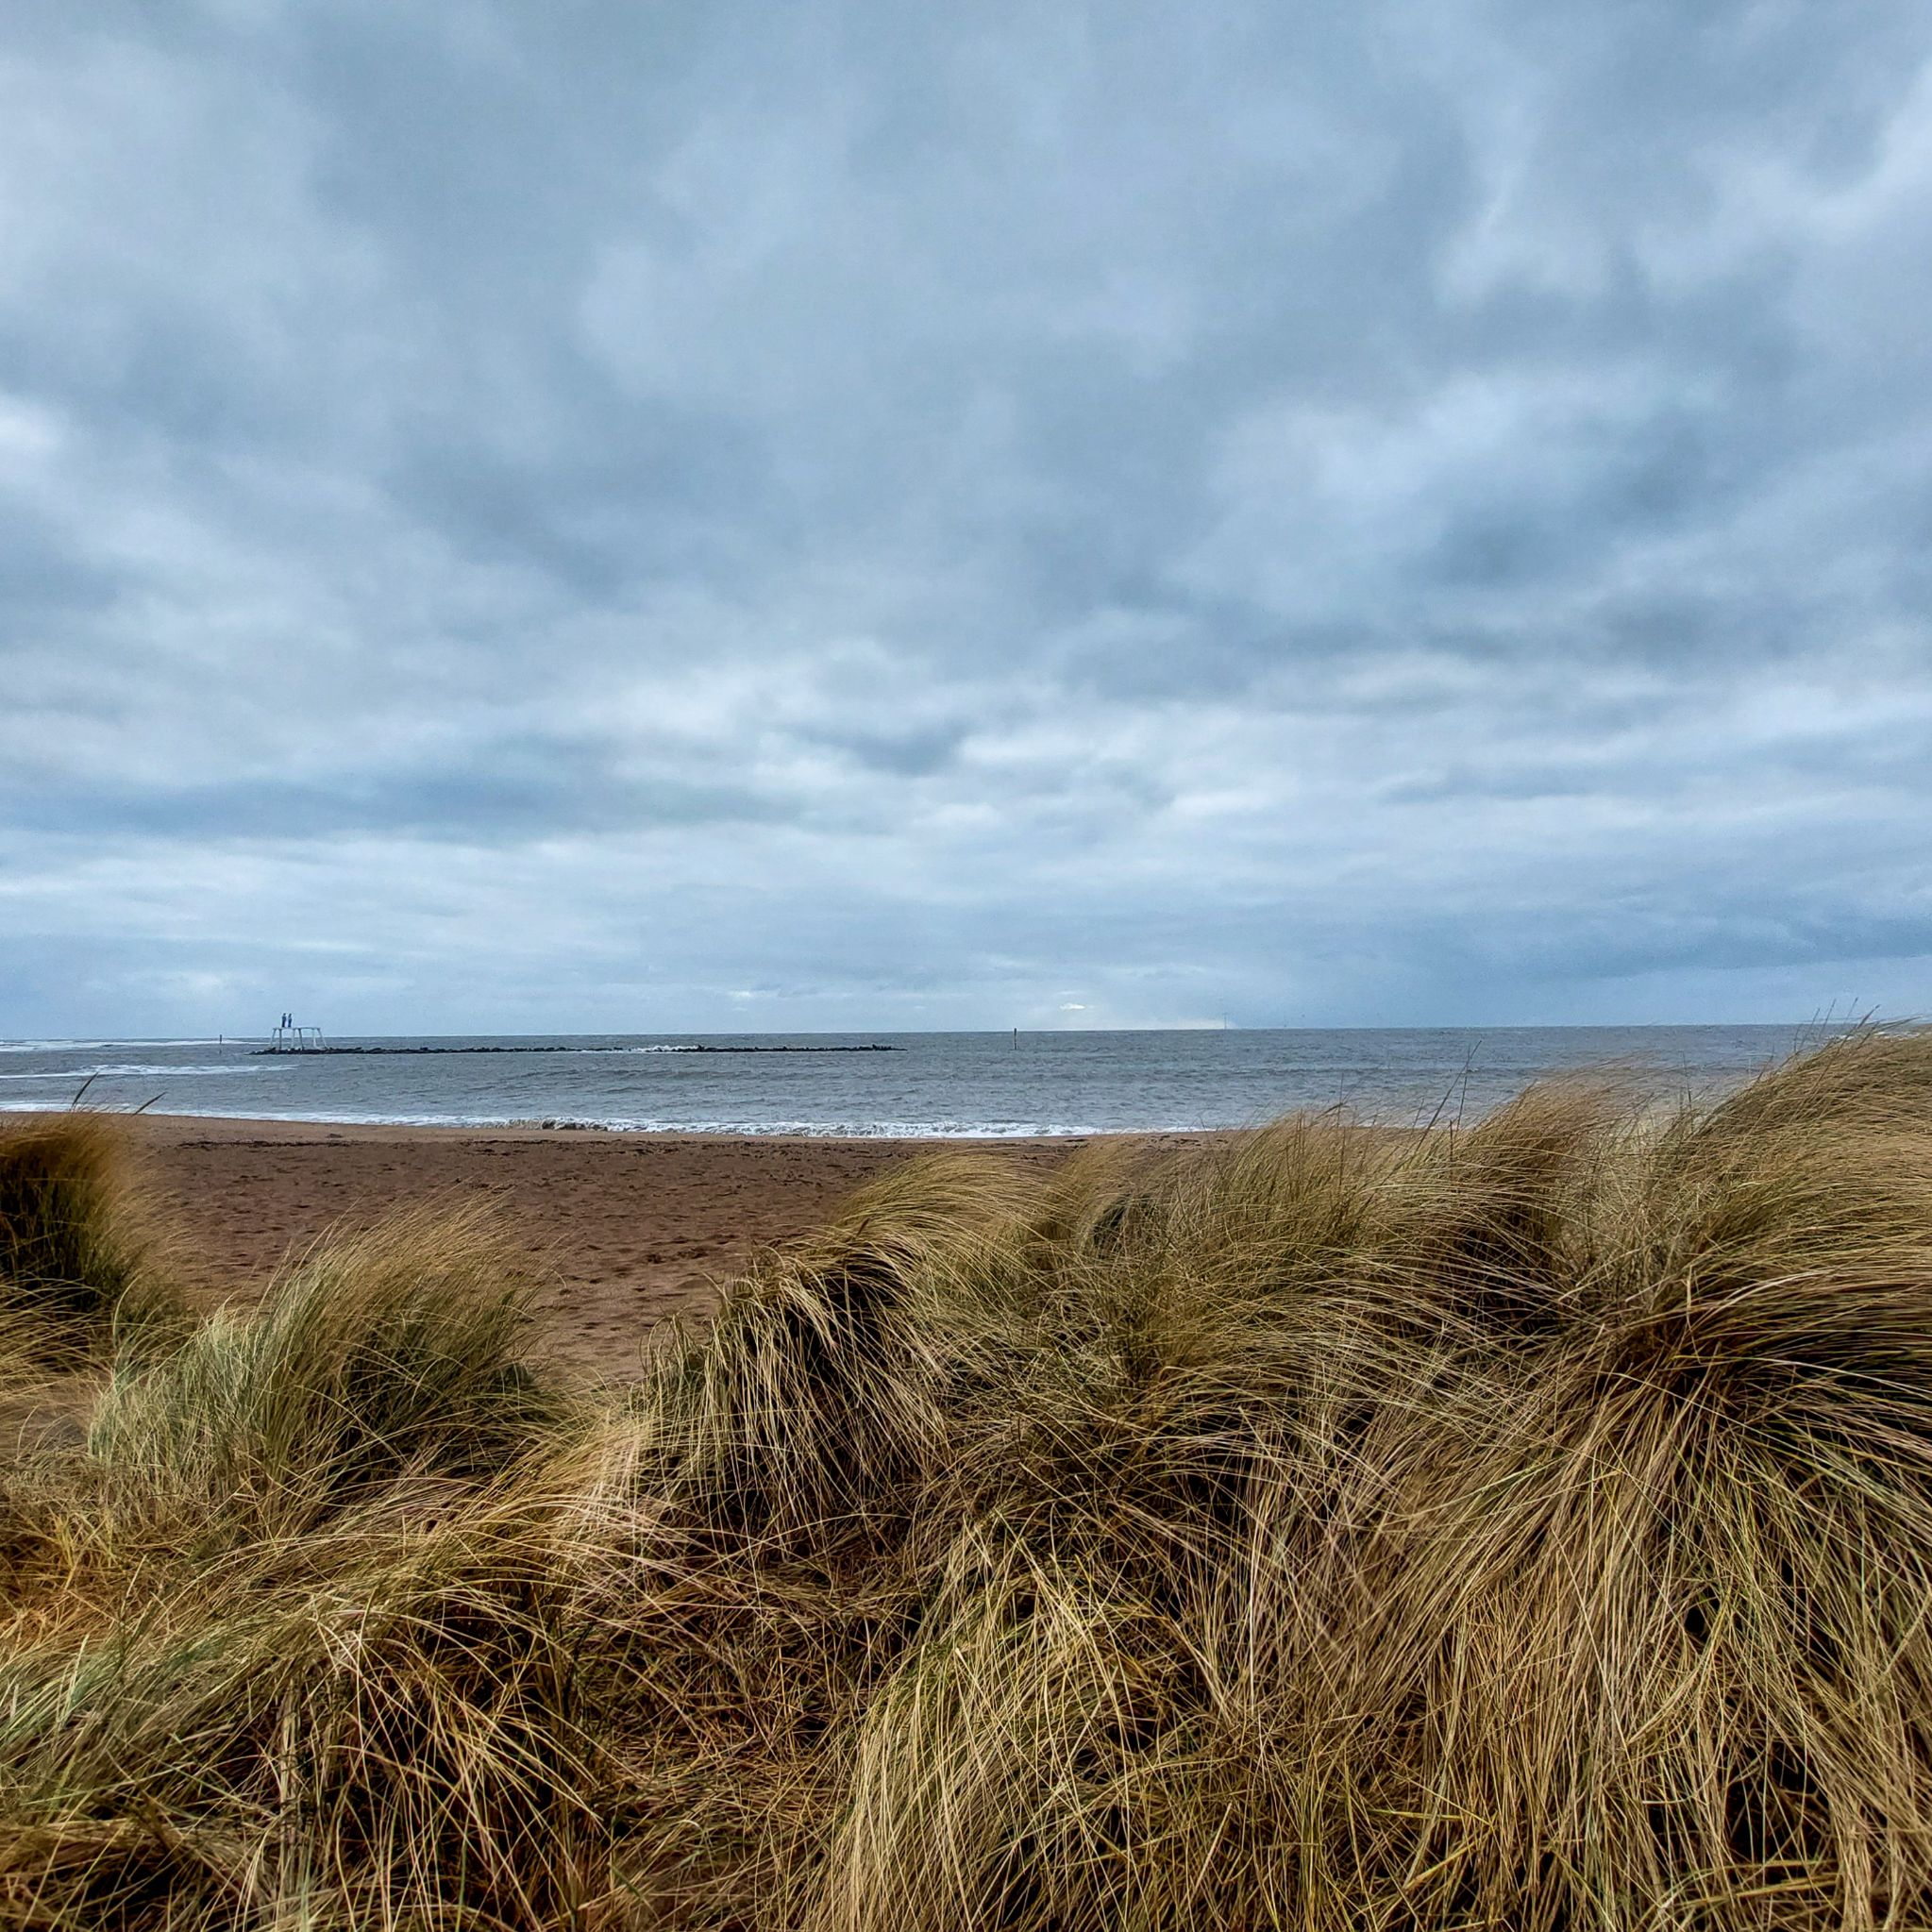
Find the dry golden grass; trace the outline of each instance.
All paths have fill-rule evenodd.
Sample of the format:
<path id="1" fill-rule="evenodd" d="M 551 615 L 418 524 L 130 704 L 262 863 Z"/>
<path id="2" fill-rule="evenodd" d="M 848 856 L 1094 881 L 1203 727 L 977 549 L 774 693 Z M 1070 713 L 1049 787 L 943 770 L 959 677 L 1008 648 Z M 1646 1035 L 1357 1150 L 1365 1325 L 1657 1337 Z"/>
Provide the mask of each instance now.
<path id="1" fill-rule="evenodd" d="M 33 1361 L 53 1371 L 67 1370 L 101 1357 L 113 1339 L 115 1321 L 160 1312 L 169 1301 L 159 1278 L 165 1260 L 157 1222 L 141 1202 L 110 1116 L 79 1111 L 6 1128 L 0 1139 L 0 1358 L 11 1364 Z"/>
<path id="2" fill-rule="evenodd" d="M 1038 1182 L 977 1154 L 914 1162 L 731 1289 L 714 1323 L 664 1332 L 641 1384 L 589 1399 L 548 1388 L 528 1361 L 516 1267 L 483 1226 L 419 1219 L 310 1253 L 248 1314 L 122 1333 L 82 1441 L 22 1445 L 0 1496 L 0 1921 L 44 1927 L 958 1928 L 1909 1927 L 1932 1924 L 1932 1038 L 1862 1033 L 1787 1065 L 1718 1105 L 1656 1117 L 1588 1085 L 1537 1088 L 1474 1128 L 1401 1134 L 1297 1119 L 1181 1158 L 1107 1147 Z M 31 1307 L 33 1344 L 99 1352 L 129 1283 L 109 1265 L 13 1265 L 9 1306 Z M 60 1196 L 78 1226 L 0 1225 L 0 1255 L 122 1253 L 107 1184 Z M 7 1171 L 18 1143 L 0 1138 L 0 1204 L 47 1199 Z"/>

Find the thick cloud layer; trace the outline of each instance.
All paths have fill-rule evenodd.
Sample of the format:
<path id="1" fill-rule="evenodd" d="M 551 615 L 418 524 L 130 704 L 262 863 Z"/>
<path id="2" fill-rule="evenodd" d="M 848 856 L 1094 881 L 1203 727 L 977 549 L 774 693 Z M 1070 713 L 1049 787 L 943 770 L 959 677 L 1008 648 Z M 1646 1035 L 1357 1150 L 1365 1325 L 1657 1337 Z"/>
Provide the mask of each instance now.
<path id="1" fill-rule="evenodd" d="M 1920 0 L 1316 7 L 438 6 L 412 0 L 0 5 L 0 1033 L 237 1031 L 292 1004 L 337 1030 L 1801 1018 L 1824 1006 L 1932 1007 L 1932 21 Z"/>

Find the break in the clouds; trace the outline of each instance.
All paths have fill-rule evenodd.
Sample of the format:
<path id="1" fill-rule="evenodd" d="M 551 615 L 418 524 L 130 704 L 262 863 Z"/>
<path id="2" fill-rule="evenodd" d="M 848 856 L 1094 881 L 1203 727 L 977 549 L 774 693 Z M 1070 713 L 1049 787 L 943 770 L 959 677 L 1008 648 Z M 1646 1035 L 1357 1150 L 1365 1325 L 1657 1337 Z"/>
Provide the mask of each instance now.
<path id="1" fill-rule="evenodd" d="M 1932 1005 L 1932 18 L 1919 0 L 1824 8 L 1789 0 L 967 8 L 224 0 L 58 7 L 0 7 L 0 1033 L 239 1031 L 292 1005 L 336 1031 L 1744 1018 Z"/>

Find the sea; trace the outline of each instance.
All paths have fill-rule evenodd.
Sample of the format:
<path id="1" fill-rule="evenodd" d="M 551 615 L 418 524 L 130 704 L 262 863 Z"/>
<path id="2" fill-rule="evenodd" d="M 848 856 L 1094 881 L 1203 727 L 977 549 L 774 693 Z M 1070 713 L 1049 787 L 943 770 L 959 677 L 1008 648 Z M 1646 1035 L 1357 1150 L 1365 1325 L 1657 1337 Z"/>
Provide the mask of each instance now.
<path id="1" fill-rule="evenodd" d="M 1438 1029 L 1252 1030 L 736 1035 L 420 1036 L 328 1040 L 331 1052 L 272 1052 L 260 1038 L 0 1041 L 0 1111 L 85 1106 L 221 1117 L 456 1125 L 538 1124 L 646 1132 L 921 1138 L 1033 1136 L 1123 1131 L 1188 1131 L 1254 1124 L 1288 1112 L 1339 1108 L 1389 1124 L 1474 1119 L 1536 1080 L 1582 1071 L 1610 1077 L 1649 1098 L 1712 1097 L 1823 1034 L 1817 1025 Z"/>

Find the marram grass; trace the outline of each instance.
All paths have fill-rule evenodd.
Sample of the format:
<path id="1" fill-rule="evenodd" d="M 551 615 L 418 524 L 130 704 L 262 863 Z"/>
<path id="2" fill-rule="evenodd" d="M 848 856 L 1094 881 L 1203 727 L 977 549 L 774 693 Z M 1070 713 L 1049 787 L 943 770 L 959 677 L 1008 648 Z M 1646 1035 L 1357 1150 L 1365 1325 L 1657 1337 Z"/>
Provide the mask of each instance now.
<path id="1" fill-rule="evenodd" d="M 1042 1182 L 978 1154 L 914 1162 L 729 1289 L 714 1322 L 661 1330 L 639 1383 L 593 1397 L 554 1388 L 532 1360 L 514 1262 L 481 1224 L 417 1218 L 301 1257 L 253 1309 L 159 1330 L 116 1319 L 131 1283 L 106 1141 L 89 1141 L 97 1184 L 49 1191 L 45 1145 L 0 1137 L 0 1311 L 24 1311 L 8 1375 L 65 1352 L 93 1370 L 85 1435 L 23 1444 L 0 1470 L 0 1923 L 45 1928 L 1550 1928 L 1915 1927 L 1932 1924 L 1932 1038 L 1865 1033 L 1788 1064 L 1720 1104 L 1659 1117 L 1582 1084 L 1535 1089 L 1476 1127 L 1399 1134 L 1297 1119 L 1183 1155 L 1097 1148 Z"/>
<path id="2" fill-rule="evenodd" d="M 7 1127 L 0 1140 L 0 1359 L 15 1376 L 25 1363 L 60 1373 L 100 1356 L 111 1340 L 114 1323 L 161 1313 L 166 1299 L 158 1280 L 158 1243 L 151 1216 L 143 1214 L 109 1116 L 75 1111 Z"/>

